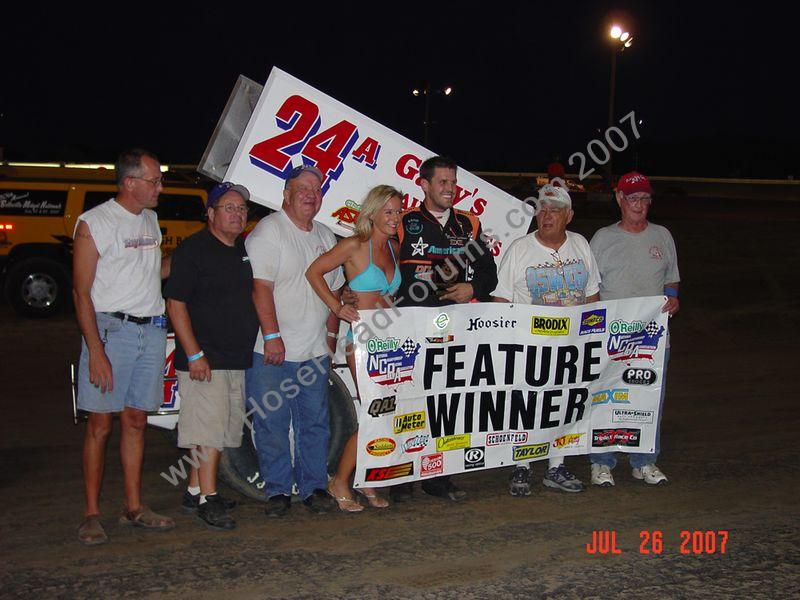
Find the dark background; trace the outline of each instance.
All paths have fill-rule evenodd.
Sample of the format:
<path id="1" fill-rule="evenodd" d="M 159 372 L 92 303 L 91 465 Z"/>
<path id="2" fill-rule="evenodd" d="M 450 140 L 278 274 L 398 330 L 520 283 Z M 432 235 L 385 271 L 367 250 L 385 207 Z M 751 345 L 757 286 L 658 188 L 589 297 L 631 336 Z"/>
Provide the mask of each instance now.
<path id="1" fill-rule="evenodd" d="M 800 175 L 800 128 L 798 124 L 796 11 L 762 1 L 739 7 L 729 3 L 633 2 L 333 3 L 327 9 L 304 3 L 223 3 L 208 8 L 181 4 L 129 5 L 5 7 L 1 30 L 4 60 L 0 97 L 0 142 L 4 160 L 69 161 L 112 161 L 123 147 L 143 146 L 154 150 L 166 164 L 198 162 L 239 73 L 262 83 L 275 65 L 405 136 L 422 143 L 424 104 L 409 92 L 415 85 L 454 86 L 453 96 L 432 96 L 431 150 L 452 155 L 469 170 L 542 171 L 555 152 L 564 161 L 606 131 L 611 49 L 606 32 L 614 14 L 634 33 L 633 47 L 618 56 L 616 118 L 635 109 L 643 138 L 614 159 L 616 172 L 635 167 L 652 175 L 781 178 Z"/>

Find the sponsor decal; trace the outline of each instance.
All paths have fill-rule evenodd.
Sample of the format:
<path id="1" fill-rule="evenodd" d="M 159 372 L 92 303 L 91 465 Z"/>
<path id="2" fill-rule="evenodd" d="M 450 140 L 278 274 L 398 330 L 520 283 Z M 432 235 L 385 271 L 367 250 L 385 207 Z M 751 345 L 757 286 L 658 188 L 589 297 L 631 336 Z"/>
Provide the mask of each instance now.
<path id="1" fill-rule="evenodd" d="M 433 277 L 433 271 L 432 266 L 428 265 L 417 265 L 415 268 L 415 273 L 414 277 L 418 280 L 427 282 L 431 282 Z"/>
<path id="2" fill-rule="evenodd" d="M 408 234 L 413 235 L 417 235 L 421 233 L 423 229 L 423 225 L 421 221 L 415 217 L 409 217 L 403 224 L 404 229 Z"/>
<path id="3" fill-rule="evenodd" d="M 474 331 L 484 329 L 499 329 L 512 328 L 516 326 L 517 322 L 516 320 L 504 319 L 505 318 L 492 319 L 470 318 L 468 324 L 467 331 Z"/>
<path id="4" fill-rule="evenodd" d="M 413 475 L 413 462 L 408 462 L 400 464 L 385 467 L 371 468 L 367 469 L 365 479 L 367 481 L 384 481 Z"/>
<path id="5" fill-rule="evenodd" d="M 360 211 L 360 205 L 352 200 L 346 200 L 344 206 L 340 207 L 331 214 L 333 218 L 337 219 L 337 223 L 341 225 L 348 225 L 352 227 L 356 220 Z"/>
<path id="6" fill-rule="evenodd" d="M 420 434 L 406 440 L 403 444 L 403 451 L 406 453 L 413 453 L 422 451 L 427 445 L 430 439 L 430 436 L 426 434 Z"/>
<path id="7" fill-rule="evenodd" d="M 395 416 L 393 422 L 393 430 L 395 434 L 399 434 L 411 431 L 422 429 L 426 426 L 425 412 L 423 411 L 408 413 Z"/>
<path id="8" fill-rule="evenodd" d="M 664 333 L 664 327 L 658 325 L 654 320 L 647 323 L 640 321 L 629 322 L 615 319 L 609 326 L 610 335 L 607 344 L 607 351 L 610 358 L 616 361 L 628 361 L 638 359 L 648 359 L 652 361 L 652 357 L 658 346 L 660 339 Z"/>
<path id="9" fill-rule="evenodd" d="M 486 435 L 486 446 L 492 446 L 514 444 L 524 444 L 528 439 L 528 432 L 524 431 L 519 432 L 508 432 L 490 433 Z"/>
<path id="10" fill-rule="evenodd" d="M 576 434 L 567 434 L 563 436 L 556 438 L 553 442 L 553 447 L 557 449 L 568 448 L 573 447 L 577 447 L 582 445 L 581 439 L 584 433 L 578 433 Z"/>
<path id="11" fill-rule="evenodd" d="M 514 446 L 513 449 L 512 459 L 515 461 L 532 460 L 545 457 L 549 454 L 549 443 L 541 443 L 537 444 L 520 446 Z"/>
<path id="12" fill-rule="evenodd" d="M 427 337 L 426 338 L 427 343 L 432 344 L 445 344 L 454 341 L 454 337 L 451 333 L 446 335 Z"/>
<path id="13" fill-rule="evenodd" d="M 556 336 L 563 336 L 568 335 L 570 327 L 570 319 L 566 317 L 553 317 L 533 316 L 531 324 L 531 333 L 535 335 Z"/>
<path id="14" fill-rule="evenodd" d="M 453 435 L 441 437 L 436 439 L 436 450 L 441 452 L 467 448 L 471 445 L 471 434 L 461 434 L 459 435 Z"/>
<path id="15" fill-rule="evenodd" d="M 654 370 L 645 368 L 626 368 L 623 373 L 622 378 L 625 383 L 632 385 L 650 385 L 656 382 L 657 378 L 657 374 Z"/>
<path id="16" fill-rule="evenodd" d="M 653 424 L 654 411 L 627 409 L 612 409 L 612 422 L 625 423 L 646 423 Z"/>
<path id="17" fill-rule="evenodd" d="M 380 457 L 388 455 L 395 451 L 396 445 L 395 441 L 390 438 L 383 437 L 372 440 L 366 444 L 366 450 L 370 455 Z"/>
<path id="18" fill-rule="evenodd" d="M 450 317 L 445 313 L 440 313 L 433 321 L 437 329 L 442 330 L 446 329 L 446 328 L 450 322 Z"/>
<path id="19" fill-rule="evenodd" d="M 393 395 L 382 398 L 374 399 L 370 404 L 367 411 L 372 417 L 377 417 L 385 414 L 394 413 L 396 409 L 396 396 Z"/>
<path id="20" fill-rule="evenodd" d="M 592 431 L 592 447 L 622 446 L 635 447 L 639 447 L 641 433 L 641 429 L 616 428 L 618 429 L 597 429 Z"/>
<path id="21" fill-rule="evenodd" d="M 606 309 L 597 309 L 582 313 L 579 332 L 579 335 L 585 335 L 597 333 L 604 333 L 606 330 Z"/>
<path id="22" fill-rule="evenodd" d="M 367 341 L 367 372 L 372 381 L 380 385 L 397 385 L 412 379 L 412 374 L 421 345 L 408 338 L 401 344 L 399 338 L 373 338 Z"/>
<path id="23" fill-rule="evenodd" d="M 420 477 L 424 477 L 442 474 L 443 472 L 443 454 L 441 452 L 422 456 L 420 460 Z"/>
<path id="24" fill-rule="evenodd" d="M 483 468 L 485 467 L 485 449 L 482 445 L 481 447 L 474 447 L 466 448 L 464 452 L 464 466 L 465 470 Z"/>
<path id="25" fill-rule="evenodd" d="M 622 388 L 617 388 L 615 389 L 609 389 L 598 391 L 592 395 L 592 405 L 599 405 L 611 403 L 620 403 L 629 404 L 629 394 L 628 389 Z"/>

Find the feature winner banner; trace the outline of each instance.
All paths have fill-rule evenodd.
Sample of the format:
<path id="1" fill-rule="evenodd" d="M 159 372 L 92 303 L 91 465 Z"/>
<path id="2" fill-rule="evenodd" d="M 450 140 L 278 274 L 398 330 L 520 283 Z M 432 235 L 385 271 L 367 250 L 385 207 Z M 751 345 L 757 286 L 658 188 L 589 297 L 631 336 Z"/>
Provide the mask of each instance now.
<path id="1" fill-rule="evenodd" d="M 354 329 L 357 378 L 361 401 L 355 486 L 386 486 L 430 477 L 512 465 L 554 457 L 613 451 L 648 453 L 654 450 L 667 330 L 667 314 L 661 312 L 664 296 L 599 302 L 570 308 L 492 303 L 454 305 L 449 307 L 364 310 Z"/>
<path id="2" fill-rule="evenodd" d="M 302 164 L 315 165 L 323 174 L 323 203 L 317 219 L 342 236 L 351 235 L 363 199 L 370 188 L 380 184 L 392 185 L 404 193 L 403 209 L 420 205 L 424 195 L 417 181 L 421 162 L 435 154 L 277 68 L 273 68 L 225 175 L 225 180 L 245 185 L 251 191 L 251 199 L 276 210 L 281 208 L 285 180 L 293 167 Z M 459 169 L 455 207 L 479 216 L 488 239 L 487 244 L 495 257 L 502 255 L 504 240 L 512 240 L 526 234 L 533 212 L 522 212 L 523 203 L 496 187 L 466 171 Z"/>

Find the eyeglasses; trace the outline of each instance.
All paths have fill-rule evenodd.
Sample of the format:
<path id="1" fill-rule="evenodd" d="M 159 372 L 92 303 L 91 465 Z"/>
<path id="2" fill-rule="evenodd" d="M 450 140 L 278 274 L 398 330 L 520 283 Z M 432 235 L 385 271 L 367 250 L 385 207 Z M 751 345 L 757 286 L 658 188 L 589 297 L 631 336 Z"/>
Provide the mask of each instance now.
<path id="1" fill-rule="evenodd" d="M 652 201 L 650 196 L 623 196 L 624 200 L 630 205 L 639 203 L 644 204 L 648 204 Z"/>
<path id="2" fill-rule="evenodd" d="M 153 185 L 154 186 L 162 185 L 163 183 L 163 178 L 159 177 L 151 179 L 143 177 L 137 176 L 128 176 L 134 179 L 137 179 L 145 181 Z"/>
<path id="3" fill-rule="evenodd" d="M 246 215 L 249 211 L 248 207 L 245 205 L 227 204 L 222 205 L 215 205 L 210 208 L 217 209 L 222 209 L 229 213 L 237 213 L 242 215 Z"/>

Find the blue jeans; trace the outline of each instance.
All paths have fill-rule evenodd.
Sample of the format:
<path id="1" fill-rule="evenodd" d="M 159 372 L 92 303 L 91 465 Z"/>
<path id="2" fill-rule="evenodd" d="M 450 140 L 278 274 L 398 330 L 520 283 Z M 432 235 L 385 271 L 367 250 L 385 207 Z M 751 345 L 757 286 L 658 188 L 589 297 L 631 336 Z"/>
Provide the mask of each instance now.
<path id="1" fill-rule="evenodd" d="M 245 386 L 248 410 L 252 416 L 256 447 L 261 475 L 265 482 L 266 499 L 279 494 L 291 496 L 293 484 L 297 484 L 300 497 L 305 499 L 317 489 L 327 489 L 327 457 L 329 442 L 328 379 L 330 360 L 326 355 L 300 362 L 285 361 L 279 366 L 263 364 L 264 355 L 254 352 L 252 367 L 245 372 Z M 294 433 L 294 465 L 291 456 L 289 434 L 290 423 Z"/>
<path id="2" fill-rule="evenodd" d="M 667 378 L 667 371 L 670 355 L 670 350 L 668 347 L 665 352 L 665 356 L 662 374 L 661 391 L 659 405 L 659 411 L 655 443 L 655 451 L 652 453 L 629 453 L 629 459 L 632 468 L 641 468 L 649 464 L 655 464 L 660 452 L 660 434 Z M 616 454 L 612 452 L 604 453 L 590 454 L 590 462 L 593 464 L 598 464 L 607 466 L 612 469 L 616 466 L 617 462 Z"/>

